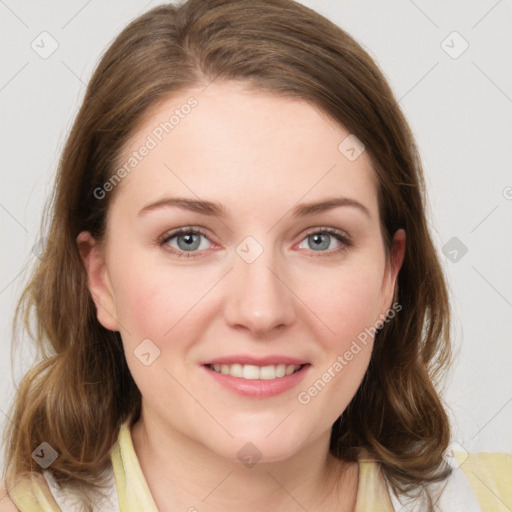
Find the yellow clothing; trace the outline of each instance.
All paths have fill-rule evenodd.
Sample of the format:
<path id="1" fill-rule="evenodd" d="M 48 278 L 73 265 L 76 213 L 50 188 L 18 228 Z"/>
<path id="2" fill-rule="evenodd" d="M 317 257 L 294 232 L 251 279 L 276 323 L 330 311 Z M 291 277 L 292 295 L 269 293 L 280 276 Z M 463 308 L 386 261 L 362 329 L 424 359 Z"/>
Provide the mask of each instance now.
<path id="1" fill-rule="evenodd" d="M 455 485 L 451 500 L 446 501 L 440 509 L 444 512 L 469 512 L 469 510 L 480 510 L 484 512 L 510 512 L 512 508 L 512 456 L 504 454 L 481 453 L 466 455 L 456 453 L 455 456 L 460 465 L 461 470 L 453 470 L 464 481 L 462 487 Z M 132 441 L 128 419 L 121 427 L 119 437 L 111 452 L 112 468 L 112 489 L 110 505 L 100 504 L 102 512 L 118 511 L 123 512 L 158 512 L 135 452 Z M 399 510 L 419 510 L 414 508 L 402 507 L 391 494 L 377 462 L 362 458 L 359 462 L 359 484 L 355 512 L 395 512 Z M 44 474 L 38 473 L 21 481 L 9 494 L 16 507 L 22 512 L 66 512 L 72 510 L 63 494 L 58 496 L 59 490 L 48 483 L 48 469 Z M 476 508 L 466 507 L 464 499 L 474 499 Z M 59 506 L 58 502 L 67 504 L 63 509 Z M 471 488 L 476 498 L 472 495 Z"/>

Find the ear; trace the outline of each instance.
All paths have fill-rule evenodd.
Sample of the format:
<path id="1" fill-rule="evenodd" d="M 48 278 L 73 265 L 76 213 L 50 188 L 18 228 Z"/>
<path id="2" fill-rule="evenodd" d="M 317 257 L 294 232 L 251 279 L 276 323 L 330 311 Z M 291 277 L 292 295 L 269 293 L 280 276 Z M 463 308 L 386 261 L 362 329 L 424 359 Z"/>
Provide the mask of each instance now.
<path id="1" fill-rule="evenodd" d="M 96 306 L 97 318 L 101 325 L 107 329 L 114 331 L 119 331 L 119 325 L 116 316 L 115 303 L 113 291 L 109 277 L 104 256 L 102 249 L 92 235 L 88 232 L 84 231 L 79 234 L 76 240 L 80 253 L 83 262 L 88 275 L 88 283 L 89 289 Z"/>
<path id="2" fill-rule="evenodd" d="M 406 243 L 406 235 L 404 229 L 398 229 L 394 235 L 392 243 L 392 246 L 387 259 L 385 272 L 382 287 L 383 309 L 382 314 L 385 315 L 391 306 L 396 295 L 397 283 L 398 274 L 402 266 L 404 260 Z"/>

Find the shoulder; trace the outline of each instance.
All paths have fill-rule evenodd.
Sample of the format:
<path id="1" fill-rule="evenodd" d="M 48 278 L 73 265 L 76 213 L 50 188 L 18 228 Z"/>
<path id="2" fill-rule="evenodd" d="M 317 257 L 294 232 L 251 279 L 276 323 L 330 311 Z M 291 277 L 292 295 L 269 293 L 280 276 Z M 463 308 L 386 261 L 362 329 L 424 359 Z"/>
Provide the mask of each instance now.
<path id="1" fill-rule="evenodd" d="M 395 494 L 390 484 L 386 478 L 387 492 L 391 503 L 386 510 L 405 512 L 415 512 L 429 509 L 425 504 L 429 496 L 434 499 L 437 506 L 436 510 L 442 510 L 448 512 L 463 510 L 467 512 L 512 512 L 512 456 L 504 453 L 482 453 L 452 452 L 452 456 L 445 461 L 452 467 L 450 475 L 442 481 L 426 484 L 424 488 L 427 493 L 413 497 L 404 493 Z M 371 485 L 367 489 L 370 494 L 375 494 L 375 484 L 378 480 L 379 464 L 374 460 L 362 458 L 359 462 L 366 462 L 367 469 L 365 475 L 365 480 L 371 480 Z M 373 508 L 362 508 L 359 510 L 373 510 Z M 381 497 L 381 505 L 379 510 L 383 510 Z"/>
<path id="2" fill-rule="evenodd" d="M 14 512 L 18 510 L 53 512 L 58 512 L 72 510 L 82 510 L 83 499 L 92 500 L 95 511 L 108 512 L 119 512 L 119 508 L 115 480 L 111 467 L 108 467 L 105 474 L 101 475 L 98 484 L 106 486 L 105 493 L 98 492 L 94 489 L 87 492 L 87 496 L 81 490 L 71 486 L 61 487 L 55 480 L 51 472 L 47 469 L 41 472 L 31 472 L 19 478 L 15 486 L 9 490 L 9 496 L 4 488 L 6 483 L 1 482 L 0 507 L 0 512 Z"/>
<path id="3" fill-rule="evenodd" d="M 0 512 L 8 512 L 20 510 L 35 510 L 49 512 L 58 512 L 61 510 L 54 499 L 46 481 L 42 473 L 38 472 L 30 472 L 18 477 L 15 485 L 10 487 L 7 493 L 5 486 L 5 482 L 2 482 L 2 488 L 0 496 L 4 495 L 3 499 L 0 498 Z"/>
<path id="4" fill-rule="evenodd" d="M 483 452 L 477 453 L 455 452 L 456 465 L 464 474 L 477 498 L 483 512 L 489 511 L 512 510 L 512 456 L 504 453 L 491 453 Z"/>
<path id="5" fill-rule="evenodd" d="M 0 481 L 0 512 L 16 512 L 17 509 L 12 501 L 8 495 L 7 491 L 5 487 L 4 482 Z"/>

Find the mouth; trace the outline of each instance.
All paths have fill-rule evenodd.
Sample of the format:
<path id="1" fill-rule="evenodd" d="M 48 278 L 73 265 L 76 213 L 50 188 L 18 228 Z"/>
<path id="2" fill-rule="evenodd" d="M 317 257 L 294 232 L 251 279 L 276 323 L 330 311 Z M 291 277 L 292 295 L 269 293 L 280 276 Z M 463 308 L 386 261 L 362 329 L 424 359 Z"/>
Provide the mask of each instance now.
<path id="1" fill-rule="evenodd" d="M 286 377 L 298 372 L 309 364 L 292 365 L 294 364 L 282 364 L 261 366 L 235 363 L 236 364 L 206 364 L 205 366 L 217 373 L 225 375 L 229 375 L 233 377 L 248 380 L 272 380 Z"/>
<path id="2" fill-rule="evenodd" d="M 308 363 L 303 363 L 296 360 L 289 360 L 285 363 L 271 364 L 267 361 L 256 364 L 243 364 L 239 362 L 217 360 L 203 364 L 202 367 L 215 384 L 221 388 L 242 396 L 255 399 L 261 399 L 275 397 L 295 388 L 303 381 L 312 365 Z"/>

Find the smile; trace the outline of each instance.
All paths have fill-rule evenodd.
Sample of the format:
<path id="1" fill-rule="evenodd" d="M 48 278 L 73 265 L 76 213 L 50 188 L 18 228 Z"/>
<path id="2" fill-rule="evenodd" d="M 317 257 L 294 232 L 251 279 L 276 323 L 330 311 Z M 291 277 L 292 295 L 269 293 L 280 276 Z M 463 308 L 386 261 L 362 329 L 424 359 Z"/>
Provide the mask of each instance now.
<path id="1" fill-rule="evenodd" d="M 230 364 L 218 362 L 201 365 L 201 367 L 214 382 L 222 388 L 236 394 L 255 399 L 260 399 L 274 397 L 291 390 L 299 385 L 303 380 L 311 367 L 311 364 L 268 364 L 261 366 L 249 364 L 234 363 Z"/>
<path id="2" fill-rule="evenodd" d="M 245 364 L 212 364 L 207 366 L 217 373 L 243 379 L 250 380 L 271 380 L 288 376 L 300 370 L 305 365 L 288 365 L 282 364 L 274 365 L 260 366 Z"/>

